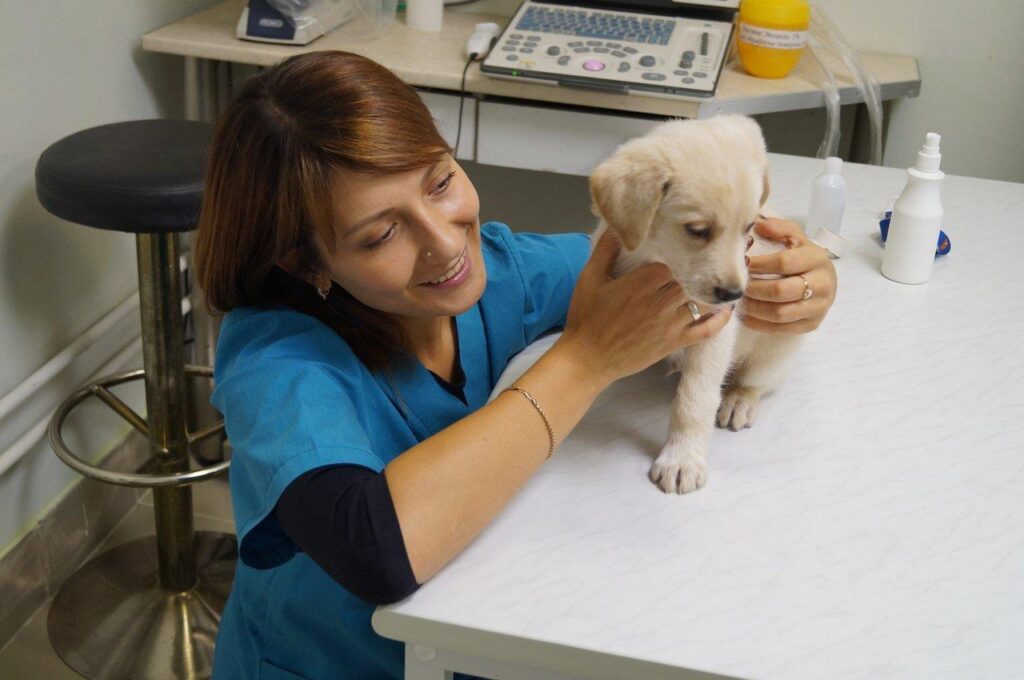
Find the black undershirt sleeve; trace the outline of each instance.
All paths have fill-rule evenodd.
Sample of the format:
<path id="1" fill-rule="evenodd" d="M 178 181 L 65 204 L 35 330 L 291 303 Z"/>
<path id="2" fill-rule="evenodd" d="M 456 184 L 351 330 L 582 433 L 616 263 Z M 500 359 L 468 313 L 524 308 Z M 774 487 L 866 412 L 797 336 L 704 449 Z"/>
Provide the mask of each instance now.
<path id="1" fill-rule="evenodd" d="M 385 475 L 357 465 L 332 465 L 311 470 L 296 478 L 283 492 L 275 508 L 275 516 L 286 535 L 332 578 L 362 600 L 375 605 L 396 602 L 412 594 L 419 586 L 412 571 Z"/>

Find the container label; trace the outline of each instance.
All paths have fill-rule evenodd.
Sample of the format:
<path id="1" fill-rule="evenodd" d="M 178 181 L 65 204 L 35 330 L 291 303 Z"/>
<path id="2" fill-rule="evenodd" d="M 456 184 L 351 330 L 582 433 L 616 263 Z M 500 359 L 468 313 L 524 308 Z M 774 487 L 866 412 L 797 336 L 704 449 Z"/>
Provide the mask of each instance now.
<path id="1" fill-rule="evenodd" d="M 804 30 L 800 31 L 769 29 L 750 25 L 745 23 L 741 23 L 739 40 L 755 46 L 788 50 L 802 49 L 808 43 L 808 31 Z"/>

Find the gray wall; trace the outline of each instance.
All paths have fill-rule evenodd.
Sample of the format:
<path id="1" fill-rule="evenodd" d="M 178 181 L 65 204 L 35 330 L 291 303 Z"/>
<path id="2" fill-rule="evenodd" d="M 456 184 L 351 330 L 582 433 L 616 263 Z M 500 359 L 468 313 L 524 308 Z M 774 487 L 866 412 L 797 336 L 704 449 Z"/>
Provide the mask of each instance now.
<path id="1" fill-rule="evenodd" d="M 134 118 L 181 115 L 182 66 L 180 58 L 142 53 L 139 44 L 141 34 L 214 4 L 214 0 L 94 0 L 85 4 L 45 0 L 8 6 L 0 29 L 0 231 L 0 395 L 4 395 L 125 298 L 135 289 L 134 245 L 130 236 L 95 231 L 62 222 L 43 212 L 34 198 L 33 169 L 40 150 L 63 135 L 93 125 Z M 953 0 L 820 0 L 857 49 L 917 56 L 924 81 L 921 97 L 894 106 L 886 164 L 901 167 L 910 164 L 927 131 L 943 133 L 944 169 L 950 173 L 1024 182 L 1024 139 L 1019 133 L 1024 102 L 1024 44 L 1017 35 L 1024 24 L 1024 2 L 995 0 L 967 5 Z M 467 169 L 481 191 L 483 218 L 504 220 L 517 228 L 547 231 L 588 230 L 592 225 L 585 179 L 469 165 Z M 0 554 L 76 479 L 41 442 L 16 466 L 0 478 Z M 811 153 L 819 141 L 813 132 L 825 123 L 820 113 L 808 112 L 791 117 L 774 116 L 763 119 L 772 150 Z M 0 421 L 0 453 L 38 420 L 52 401 Z M 123 432 L 123 424 L 110 420 L 81 427 L 84 450 L 103 450 Z M 81 376 L 71 372 L 54 385 L 67 392 Z M 466 7 L 471 11 L 487 11 L 483 3 Z"/>
<path id="2" fill-rule="evenodd" d="M 6 394 L 137 289 L 133 237 L 76 226 L 54 218 L 40 207 L 34 195 L 34 165 L 42 149 L 63 136 L 87 127 L 121 120 L 182 115 L 182 64 L 180 58 L 142 53 L 140 35 L 214 4 L 212 0 L 92 0 L 78 3 L 45 0 L 5 4 L 0 28 L 0 234 L 0 396 Z M 0 479 L 0 555 L 76 477 L 41 442 Z M 46 395 L 0 422 L 0 453 L 8 449 L 12 443 L 59 402 L 58 397 Z M 112 418 L 69 429 L 85 452 L 101 453 L 125 431 L 123 424 Z M 52 392 L 68 392 L 83 375 L 80 367 L 73 365 L 54 383 Z"/>

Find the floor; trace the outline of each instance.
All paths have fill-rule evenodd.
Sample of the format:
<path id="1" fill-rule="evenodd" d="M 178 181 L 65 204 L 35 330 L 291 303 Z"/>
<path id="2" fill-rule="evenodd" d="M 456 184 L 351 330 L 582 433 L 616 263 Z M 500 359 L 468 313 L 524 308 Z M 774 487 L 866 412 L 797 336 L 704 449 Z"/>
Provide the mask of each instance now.
<path id="1" fill-rule="evenodd" d="M 81 676 L 63 663 L 53 650 L 47 636 L 46 622 L 49 606 L 48 602 L 35 615 L 0 651 L 0 677 L 4 680 L 81 680 Z M 193 501 L 195 517 L 195 529 L 234 533 L 234 525 L 227 482 L 223 477 L 193 486 Z M 153 511 L 151 494 L 146 494 L 97 550 L 97 554 L 112 547 L 153 533 Z"/>

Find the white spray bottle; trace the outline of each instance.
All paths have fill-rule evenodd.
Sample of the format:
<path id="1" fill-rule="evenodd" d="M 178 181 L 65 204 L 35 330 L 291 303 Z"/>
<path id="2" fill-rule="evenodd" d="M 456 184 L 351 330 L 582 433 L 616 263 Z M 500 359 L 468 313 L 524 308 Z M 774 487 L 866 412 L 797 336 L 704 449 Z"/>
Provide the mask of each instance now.
<path id="1" fill-rule="evenodd" d="M 884 276 L 899 283 L 914 284 L 924 283 L 930 278 L 943 215 L 940 193 L 941 183 L 945 176 L 939 169 L 941 159 L 940 148 L 940 134 L 928 132 L 924 146 L 918 155 L 916 165 L 907 170 L 908 176 L 906 186 L 894 205 L 885 246 L 881 271 Z"/>

